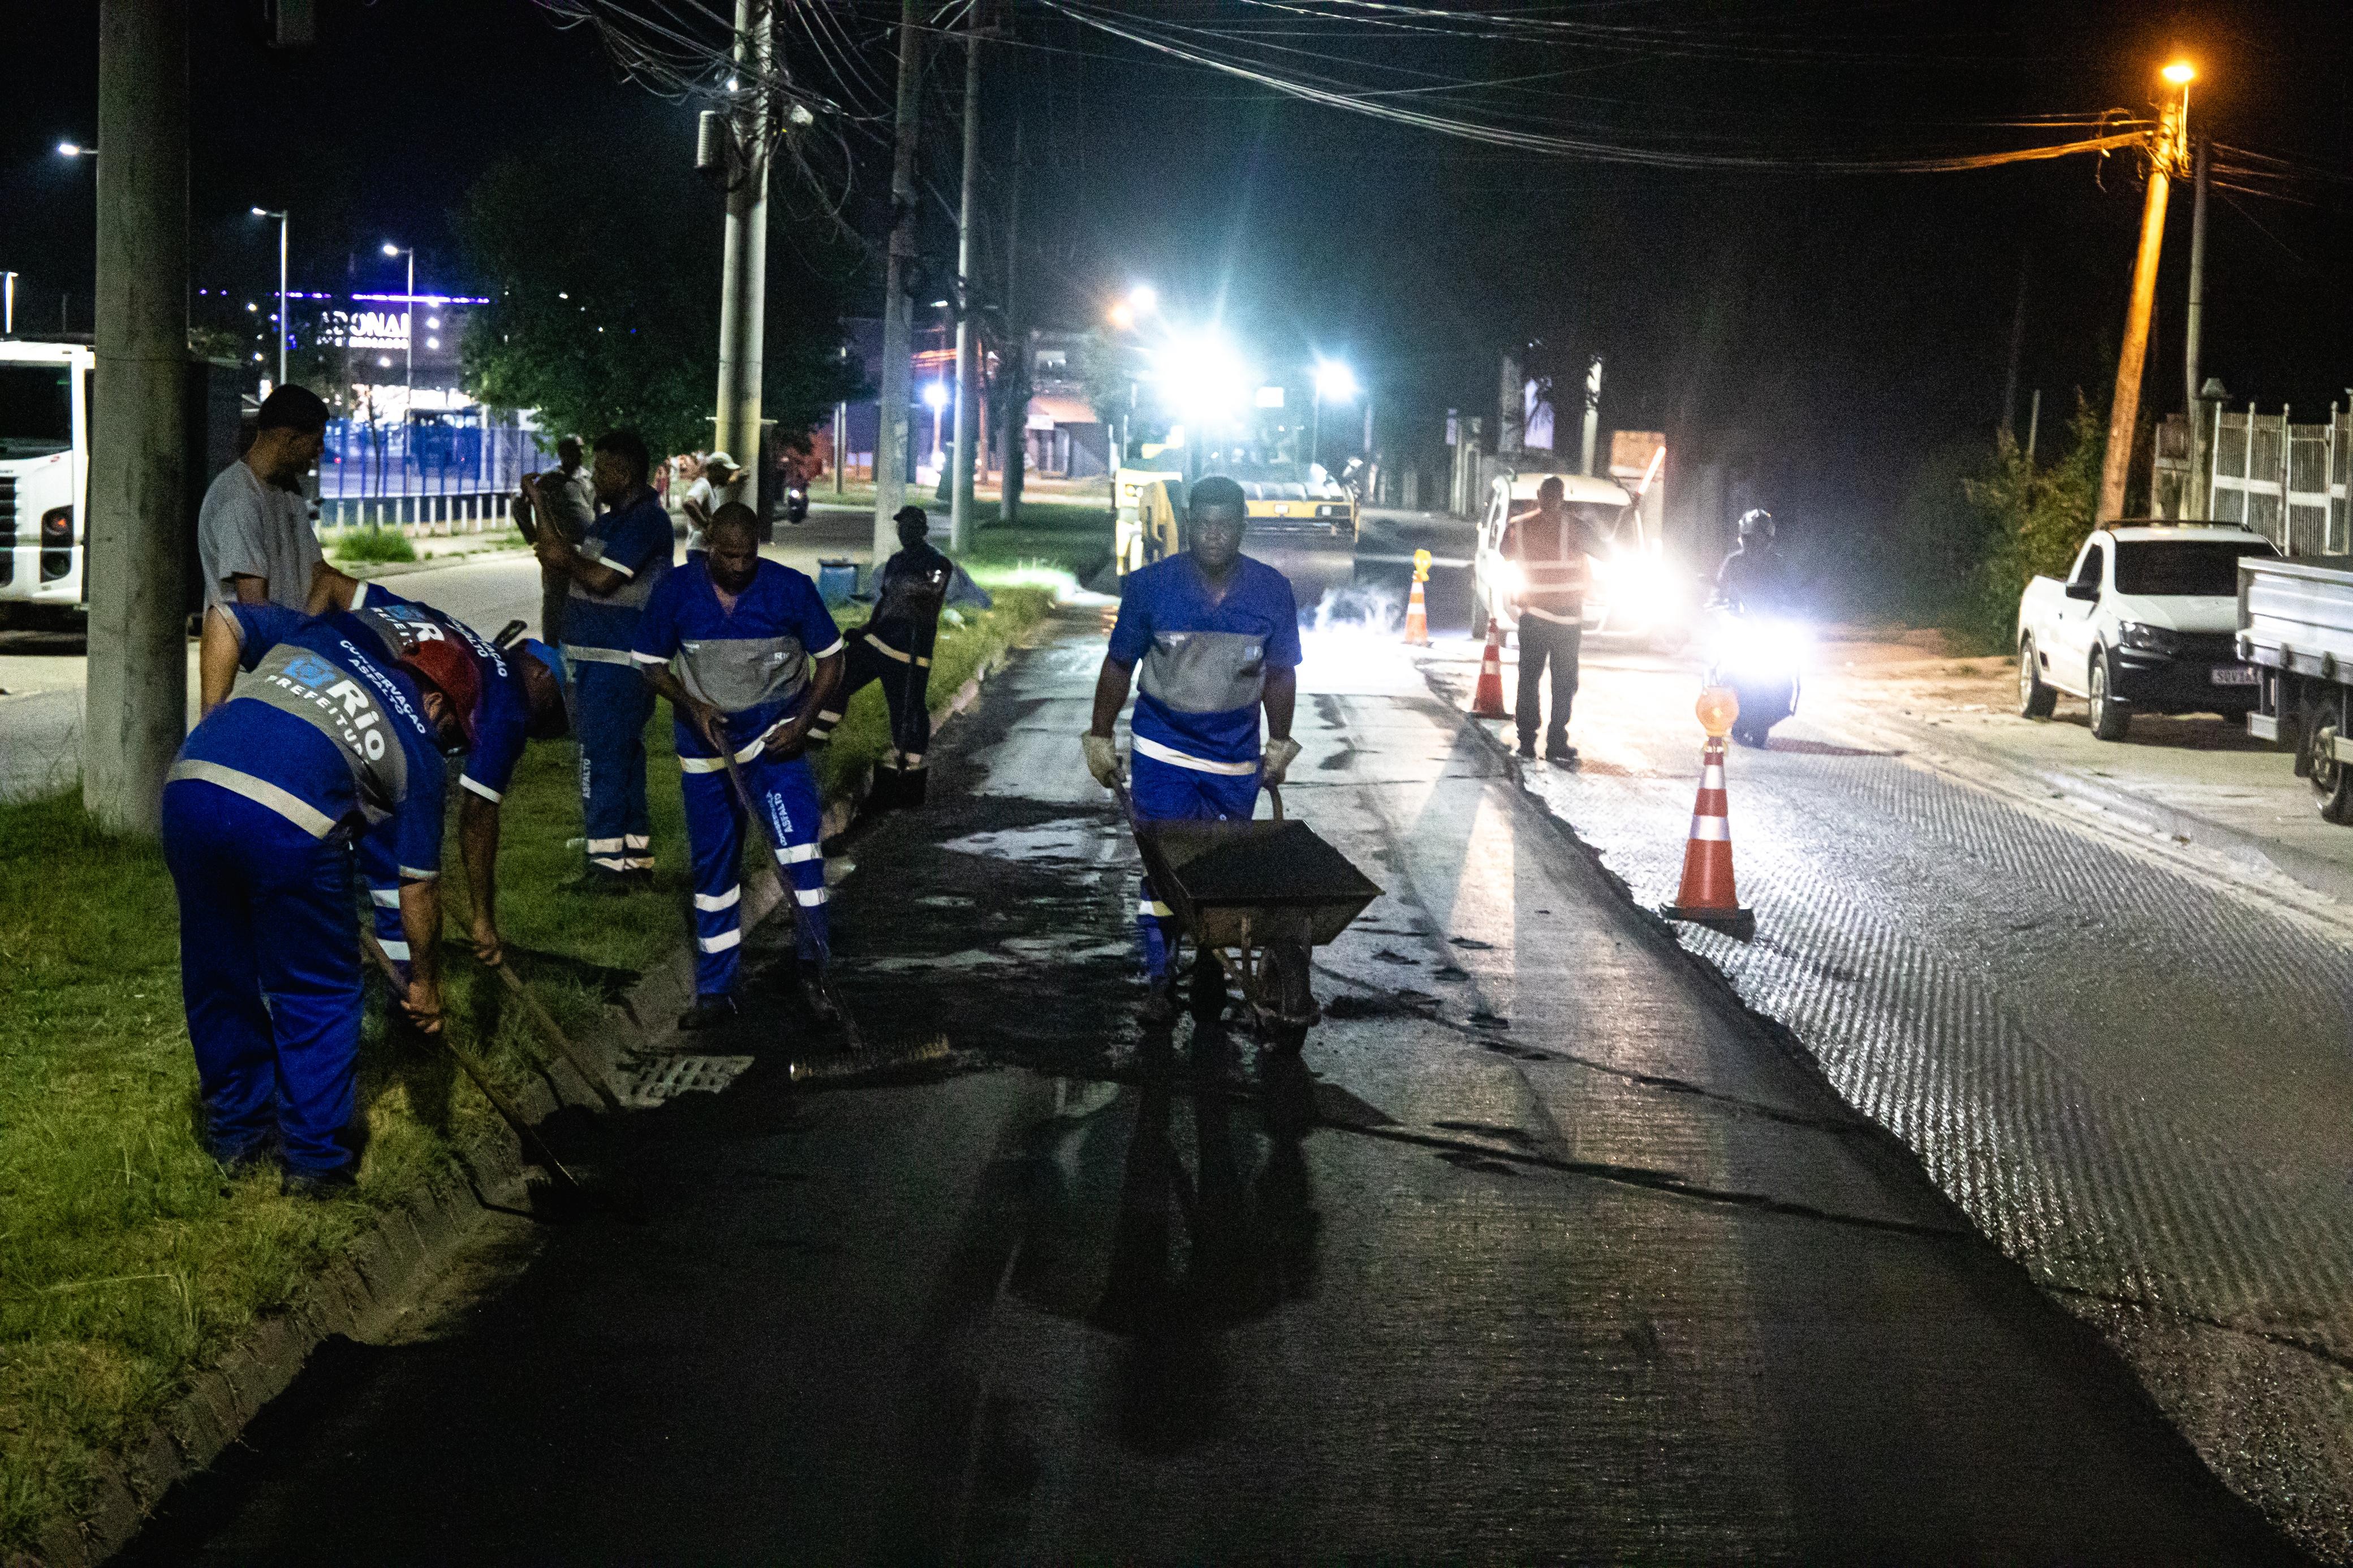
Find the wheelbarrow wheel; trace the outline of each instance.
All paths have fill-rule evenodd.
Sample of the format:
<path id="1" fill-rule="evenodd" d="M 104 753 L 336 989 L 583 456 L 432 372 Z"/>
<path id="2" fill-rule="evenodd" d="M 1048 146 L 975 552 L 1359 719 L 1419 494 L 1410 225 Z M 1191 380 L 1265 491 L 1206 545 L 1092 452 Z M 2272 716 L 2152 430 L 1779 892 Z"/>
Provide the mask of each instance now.
<path id="1" fill-rule="evenodd" d="M 1227 979 L 1222 963 L 1215 952 L 1204 949 L 1197 952 L 1192 975 L 1190 1010 L 1196 1021 L 1204 1025 L 1214 1024 L 1222 1017 L 1228 1000 Z"/>
<path id="2" fill-rule="evenodd" d="M 1320 1010 L 1313 995 L 1309 969 L 1310 949 L 1304 942 L 1277 944 L 1265 949 L 1261 961 L 1261 1020 L 1267 1046 L 1280 1054 L 1295 1054 L 1303 1047 L 1308 1028 L 1320 1018 Z"/>

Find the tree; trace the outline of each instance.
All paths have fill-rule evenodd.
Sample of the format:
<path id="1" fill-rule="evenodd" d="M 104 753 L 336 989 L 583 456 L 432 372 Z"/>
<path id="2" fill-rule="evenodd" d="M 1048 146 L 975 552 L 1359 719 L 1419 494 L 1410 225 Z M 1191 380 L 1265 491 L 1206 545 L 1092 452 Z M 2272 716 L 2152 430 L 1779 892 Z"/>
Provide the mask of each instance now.
<path id="1" fill-rule="evenodd" d="M 1986 551 L 1976 570 L 1962 629 L 1985 645 L 2010 650 L 2021 595 L 2033 576 L 2063 574 L 2091 531 L 2106 439 L 2105 414 L 2079 395 L 2067 427 L 2065 454 L 2048 466 L 2037 467 L 2005 432 L 1979 475 L 1964 483 L 1968 500 L 1986 520 Z"/>
<path id="2" fill-rule="evenodd" d="M 710 442 L 715 394 L 722 212 L 714 192 L 687 178 L 647 178 L 634 167 L 638 149 L 550 147 L 496 164 L 475 184 L 456 221 L 467 261 L 492 300 L 470 317 L 461 351 L 470 392 L 492 406 L 536 409 L 543 429 L 589 436 L 620 426 L 638 429 L 656 454 L 702 449 Z M 798 236 L 795 244 L 771 243 L 763 399 L 776 438 L 799 448 L 837 401 L 858 393 L 859 368 L 839 359 L 835 288 L 803 259 L 809 242 Z M 615 176 L 584 183 L 581 171 L 617 165 Z"/>

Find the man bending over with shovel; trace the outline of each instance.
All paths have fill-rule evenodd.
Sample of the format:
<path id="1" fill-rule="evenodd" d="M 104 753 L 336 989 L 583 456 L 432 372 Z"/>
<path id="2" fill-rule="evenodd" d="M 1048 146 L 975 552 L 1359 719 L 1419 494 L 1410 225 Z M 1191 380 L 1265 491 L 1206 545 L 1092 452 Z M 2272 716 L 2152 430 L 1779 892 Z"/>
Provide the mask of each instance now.
<path id="1" fill-rule="evenodd" d="M 1133 721 L 1132 800 L 1137 821 L 1249 819 L 1261 784 L 1278 786 L 1301 749 L 1290 737 L 1302 652 L 1292 584 L 1276 568 L 1240 553 L 1247 503 L 1239 483 L 1213 476 L 1190 487 L 1187 550 L 1130 575 L 1098 679 L 1090 731 L 1082 738 L 1088 769 L 1108 789 L 1121 779 L 1114 729 L 1139 662 L 1144 671 Z M 1148 875 L 1140 887 L 1137 928 L 1149 988 L 1142 1016 L 1154 1026 L 1173 1022 L 1178 1011 L 1171 966 L 1176 933 L 1169 907 L 1156 899 Z M 1268 740 L 1261 755 L 1260 715 L 1263 710 Z"/>

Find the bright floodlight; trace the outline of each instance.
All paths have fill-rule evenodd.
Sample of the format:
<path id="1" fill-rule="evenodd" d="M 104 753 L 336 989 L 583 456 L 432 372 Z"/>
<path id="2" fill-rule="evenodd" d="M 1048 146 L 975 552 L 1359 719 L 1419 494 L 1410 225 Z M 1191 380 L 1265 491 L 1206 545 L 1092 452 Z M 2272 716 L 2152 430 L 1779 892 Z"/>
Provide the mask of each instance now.
<path id="1" fill-rule="evenodd" d="M 1156 289 L 1147 284 L 1138 284 L 1130 290 L 1127 302 L 1137 315 L 1148 315 L 1155 311 L 1157 306 Z"/>
<path id="2" fill-rule="evenodd" d="M 1319 396 L 1325 402 L 1345 403 L 1354 399 L 1357 392 L 1357 384 L 1349 367 L 1336 362 L 1319 362 L 1315 370 L 1315 386 Z"/>
<path id="3" fill-rule="evenodd" d="M 948 401 L 948 389 L 943 381 L 936 380 L 925 385 L 923 395 L 924 403 L 936 412 L 943 409 Z"/>
<path id="4" fill-rule="evenodd" d="M 2176 86 L 2183 86 L 2194 79 L 2196 73 L 2194 67 L 2187 61 L 2176 61 L 2165 67 L 2161 74 L 2165 80 Z"/>
<path id="5" fill-rule="evenodd" d="M 1113 303 L 1108 312 L 1108 318 L 1112 325 L 1122 330 L 1131 329 L 1134 322 L 1134 313 L 1126 302 Z"/>
<path id="6" fill-rule="evenodd" d="M 1159 355 L 1159 369 L 1166 394 L 1180 413 L 1189 420 L 1206 423 L 1229 416 L 1248 402 L 1251 384 L 1240 359 L 1231 347 L 1216 332 L 1205 332 L 1177 339 Z"/>
<path id="7" fill-rule="evenodd" d="M 382 245 L 382 253 L 388 257 L 396 257 L 402 254 L 401 247 L 391 242 L 387 241 Z"/>

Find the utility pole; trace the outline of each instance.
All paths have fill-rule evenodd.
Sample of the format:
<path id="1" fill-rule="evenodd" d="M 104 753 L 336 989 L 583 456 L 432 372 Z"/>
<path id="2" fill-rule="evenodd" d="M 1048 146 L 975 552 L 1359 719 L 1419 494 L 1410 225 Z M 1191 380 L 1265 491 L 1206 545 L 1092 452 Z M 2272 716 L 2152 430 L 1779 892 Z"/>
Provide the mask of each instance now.
<path id="1" fill-rule="evenodd" d="M 2195 72 L 2186 62 L 2167 66 L 2163 79 L 2180 89 L 2179 98 L 2165 106 L 2158 129 L 2150 149 L 2150 165 L 2142 227 L 2114 393 L 2095 521 L 2112 521 L 2122 515 L 2132 461 L 2170 176 L 2182 160 L 2187 131 L 2189 85 Z"/>
<path id="2" fill-rule="evenodd" d="M 2007 433 L 2014 442 L 2016 435 L 2016 400 L 2020 378 L 2027 321 L 2031 258 L 2031 249 L 2022 247 L 2019 269 L 2017 294 L 2005 375 L 2000 415 L 1997 426 L 1998 433 Z"/>
<path id="3" fill-rule="evenodd" d="M 2205 518 L 2211 510 L 2203 485 L 2206 469 L 2201 457 L 2205 426 L 2200 417 L 2201 348 L 2210 147 L 2202 137 L 2196 144 L 2189 283 L 2185 336 L 2185 414 L 2189 428 L 2189 475 L 2184 492 L 2182 515 L 2186 518 Z"/>
<path id="4" fill-rule="evenodd" d="M 1599 426 L 1599 411 L 1604 371 L 1604 357 L 1597 353 L 1591 361 L 1587 380 L 1581 441 L 1580 472 L 1588 477 L 1594 472 Z"/>
<path id="5" fill-rule="evenodd" d="M 0 286 L 5 286 L 5 305 L 0 307 L 0 334 L 13 337 L 16 279 L 20 273 L 14 270 L 0 271 Z"/>
<path id="6" fill-rule="evenodd" d="M 1026 460 L 1026 417 L 1030 374 L 1030 353 L 1019 291 L 1019 222 L 1023 166 L 1023 129 L 1017 118 L 1008 203 L 1005 284 L 1006 334 L 1008 358 L 1001 372 L 1005 397 L 1000 436 L 1003 443 L 1000 487 L 1000 521 L 1008 526 L 1018 522 Z M 1113 468 L 1120 466 L 1115 453 Z"/>
<path id="7" fill-rule="evenodd" d="M 733 58 L 739 74 L 731 82 L 722 300 L 713 444 L 752 476 L 755 497 L 760 475 L 764 356 L 766 213 L 771 145 L 778 125 L 773 93 L 771 0 L 736 0 Z"/>
<path id="8" fill-rule="evenodd" d="M 978 177 L 980 52 L 983 4 L 973 0 L 967 13 L 967 47 L 963 112 L 963 157 L 956 289 L 955 358 L 957 370 L 951 507 L 950 550 L 960 553 L 968 547 L 971 533 L 976 439 L 979 341 L 976 327 L 976 190 Z"/>
<path id="9" fill-rule="evenodd" d="M 186 727 L 187 658 L 184 629 L 188 489 L 185 394 L 187 380 L 188 42 L 187 0 L 100 0 L 98 127 L 108 155 L 98 173 L 95 404 L 90 488 L 88 678 L 82 753 L 84 806 L 104 829 L 145 835 L 158 831 L 161 788 Z"/>
<path id="10" fill-rule="evenodd" d="M 1522 451 L 1525 444 L 1525 381 L 1520 355 L 1514 349 L 1502 354 L 1499 368 L 1498 403 L 1498 450 L 1500 454 L 1515 456 Z"/>
<path id="11" fill-rule="evenodd" d="M 908 275 L 914 259 L 916 216 L 915 167 L 919 137 L 920 29 L 917 0 L 902 0 L 897 83 L 895 150 L 892 189 L 892 224 L 888 248 L 879 417 L 874 457 L 875 499 L 873 557 L 878 566 L 896 547 L 894 515 L 903 503 L 910 435 L 909 413 L 913 323 Z"/>

